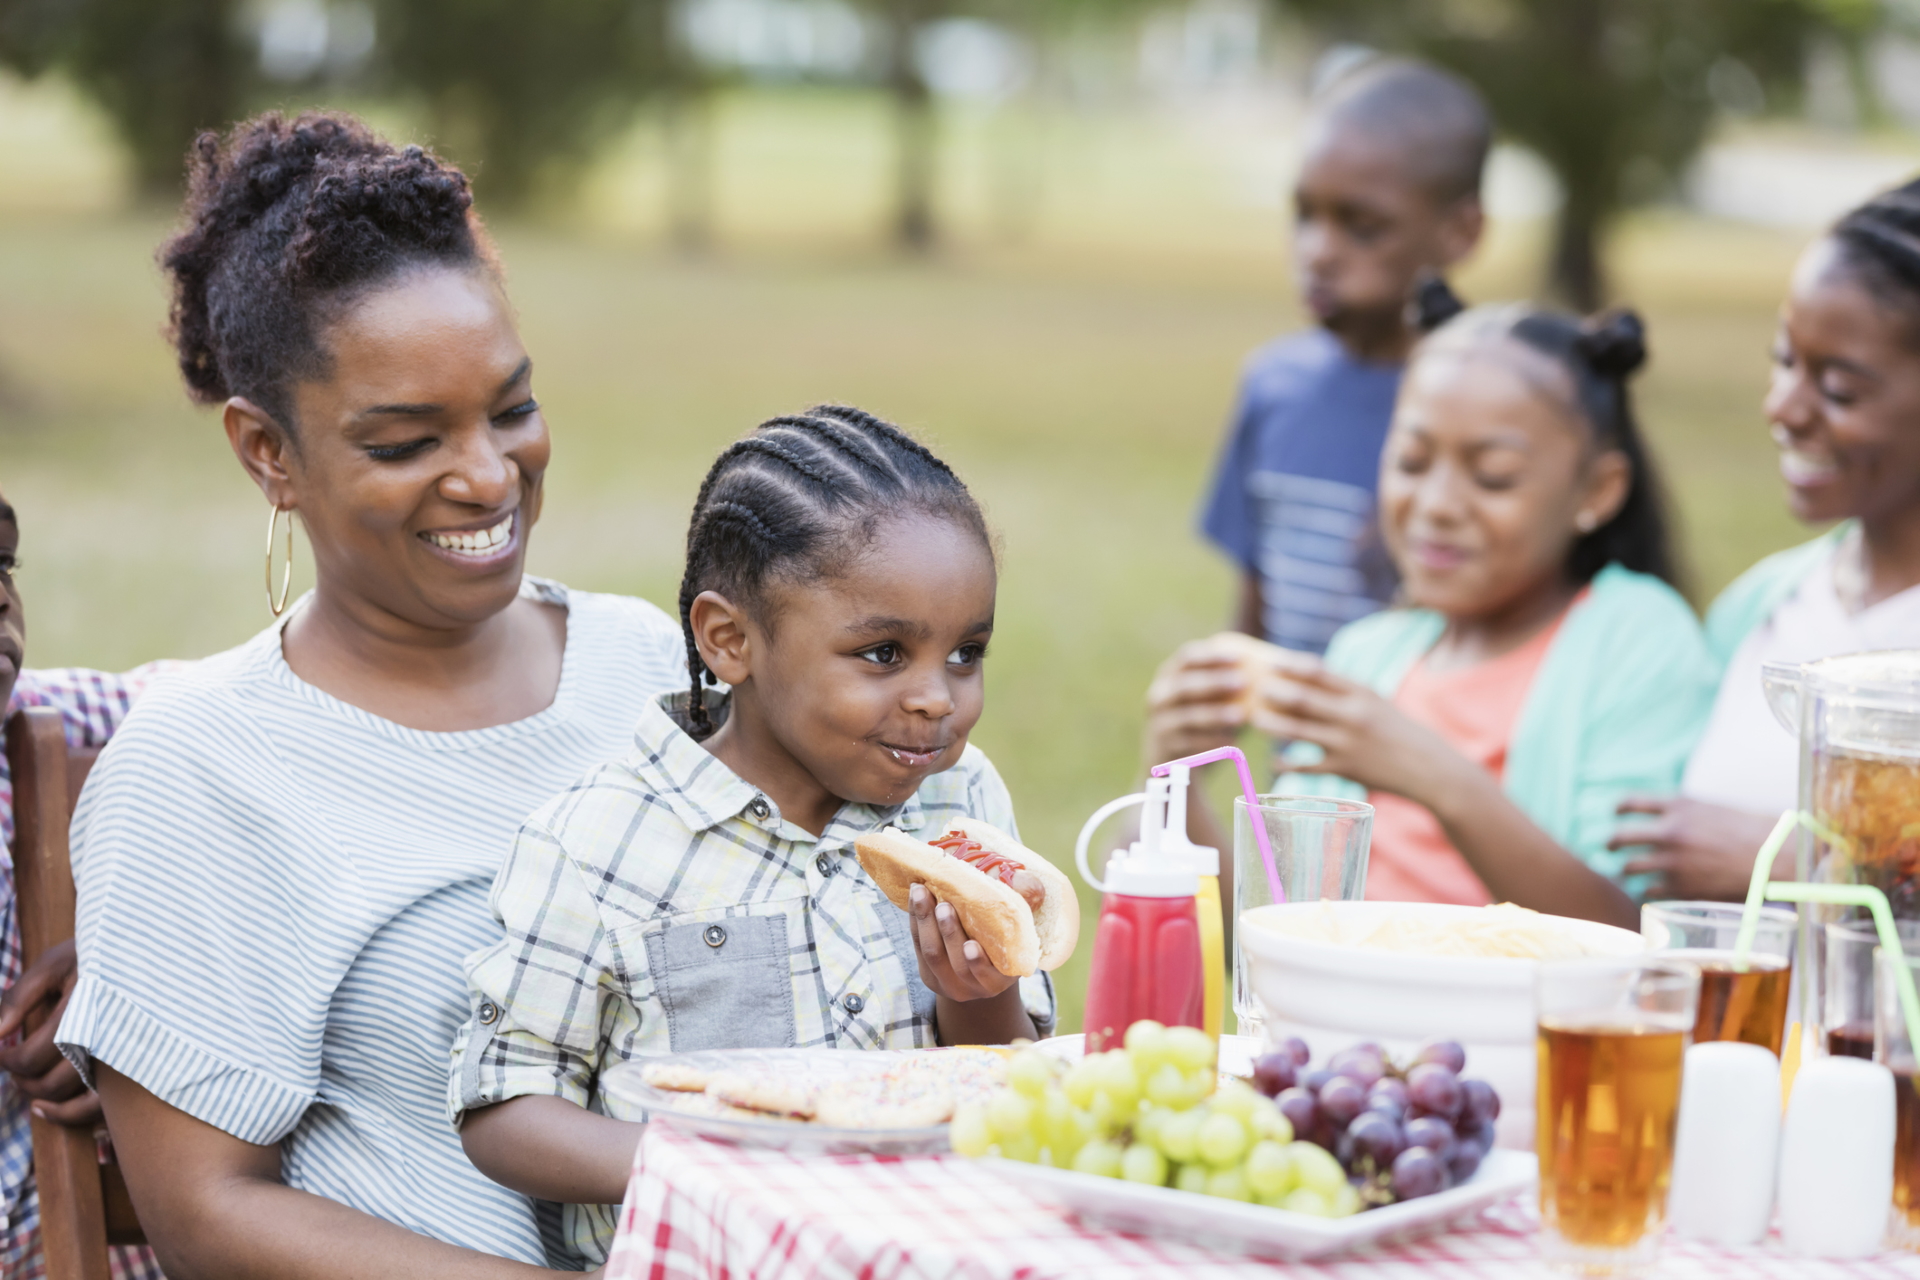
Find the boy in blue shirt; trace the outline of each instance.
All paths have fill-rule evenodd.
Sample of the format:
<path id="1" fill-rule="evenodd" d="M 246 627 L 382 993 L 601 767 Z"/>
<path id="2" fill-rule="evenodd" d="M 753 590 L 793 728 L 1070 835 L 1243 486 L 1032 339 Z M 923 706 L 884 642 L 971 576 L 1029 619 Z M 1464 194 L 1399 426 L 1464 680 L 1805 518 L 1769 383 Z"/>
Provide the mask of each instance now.
<path id="1" fill-rule="evenodd" d="M 1293 260 L 1301 296 L 1318 327 L 1277 339 L 1254 353 L 1245 367 L 1232 428 L 1201 523 L 1205 533 L 1244 569 L 1236 629 L 1293 649 L 1321 653 L 1338 627 L 1383 607 L 1398 584 L 1377 538 L 1374 500 L 1380 456 L 1405 358 L 1417 335 L 1406 312 L 1420 278 L 1443 273 L 1473 250 L 1483 229 L 1480 182 L 1491 139 L 1491 121 L 1476 91 L 1445 72 L 1417 62 L 1385 58 L 1365 64 L 1337 80 L 1313 107 L 1294 196 Z"/>

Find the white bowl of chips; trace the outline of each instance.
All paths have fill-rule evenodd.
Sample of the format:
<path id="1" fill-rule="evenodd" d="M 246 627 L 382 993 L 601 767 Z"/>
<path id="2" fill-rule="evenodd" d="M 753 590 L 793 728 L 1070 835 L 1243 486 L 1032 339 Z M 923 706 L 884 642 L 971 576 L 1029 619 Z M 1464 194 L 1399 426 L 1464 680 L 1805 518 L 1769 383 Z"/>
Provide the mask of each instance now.
<path id="1" fill-rule="evenodd" d="M 1506 904 L 1490 907 L 1380 902 L 1319 902 L 1268 905 L 1240 915 L 1237 938 L 1252 995 L 1262 1009 L 1269 1044 L 1297 1035 L 1309 1043 L 1316 1063 L 1350 1044 L 1372 1040 L 1399 1058 L 1431 1039 L 1457 1040 L 1468 1052 L 1466 1075 L 1487 1080 L 1501 1096 L 1500 1144 L 1523 1148 L 1532 1146 L 1535 1060 L 1534 971 L 1539 960 L 1638 953 L 1647 946 L 1639 934 L 1593 922 L 1544 915 Z"/>

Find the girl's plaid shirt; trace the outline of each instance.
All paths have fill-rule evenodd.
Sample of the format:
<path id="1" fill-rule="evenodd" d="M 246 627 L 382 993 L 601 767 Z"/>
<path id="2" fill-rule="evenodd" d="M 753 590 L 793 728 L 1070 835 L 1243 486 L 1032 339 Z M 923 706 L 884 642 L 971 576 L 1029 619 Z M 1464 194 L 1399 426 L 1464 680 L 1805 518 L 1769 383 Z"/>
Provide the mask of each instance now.
<path id="1" fill-rule="evenodd" d="M 449 1093 L 450 1115 L 525 1094 L 556 1095 L 599 1111 L 620 1110 L 596 1085 L 606 1069 L 639 1056 L 700 1049 L 794 1045 L 858 1049 L 935 1045 L 934 998 L 920 980 L 906 914 L 889 902 L 853 857 L 855 837 L 888 825 L 930 836 L 962 814 L 1014 830 L 1011 797 L 985 754 L 969 745 L 956 767 L 931 777 L 901 806 L 845 805 L 818 838 L 783 817 L 770 799 L 698 745 L 662 707 L 649 707 L 637 727 L 633 752 L 594 771 L 526 821 L 492 890 L 492 907 L 507 936 L 466 960 L 472 1015 L 455 1043 Z M 570 1221 L 572 1240 L 590 1259 L 603 1255 L 612 1233 L 611 1213 Z M 1044 974 L 1023 982 L 1025 1001 L 1045 1034 L 1055 1021 L 1052 986 Z"/>

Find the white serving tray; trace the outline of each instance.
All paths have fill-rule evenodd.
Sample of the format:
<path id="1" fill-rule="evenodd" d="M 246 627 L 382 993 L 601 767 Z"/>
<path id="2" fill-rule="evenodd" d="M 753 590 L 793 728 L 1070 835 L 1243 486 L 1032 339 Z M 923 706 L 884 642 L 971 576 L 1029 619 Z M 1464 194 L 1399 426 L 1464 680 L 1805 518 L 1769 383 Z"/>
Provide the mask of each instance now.
<path id="1" fill-rule="evenodd" d="M 770 1065 L 789 1075 L 821 1081 L 879 1072 L 920 1051 L 860 1051 L 786 1048 L 696 1051 L 622 1063 L 606 1073 L 603 1086 L 615 1118 L 658 1122 L 706 1139 L 801 1154 L 849 1155 L 853 1154 L 908 1155 L 949 1151 L 949 1123 L 913 1128 L 879 1129 L 840 1128 L 777 1117 L 715 1112 L 702 1095 L 659 1089 L 644 1082 L 643 1067 L 654 1061 L 673 1061 L 704 1069 Z"/>
<path id="2" fill-rule="evenodd" d="M 1436 1234 L 1536 1185 L 1538 1160 L 1529 1153 L 1494 1149 L 1467 1183 L 1434 1195 L 1332 1219 L 997 1158 L 987 1161 L 1002 1175 L 1021 1184 L 1036 1199 L 1066 1209 L 1087 1225 L 1140 1235 L 1176 1240 L 1224 1251 L 1288 1261 L 1303 1261 L 1348 1252 L 1365 1246 Z"/>

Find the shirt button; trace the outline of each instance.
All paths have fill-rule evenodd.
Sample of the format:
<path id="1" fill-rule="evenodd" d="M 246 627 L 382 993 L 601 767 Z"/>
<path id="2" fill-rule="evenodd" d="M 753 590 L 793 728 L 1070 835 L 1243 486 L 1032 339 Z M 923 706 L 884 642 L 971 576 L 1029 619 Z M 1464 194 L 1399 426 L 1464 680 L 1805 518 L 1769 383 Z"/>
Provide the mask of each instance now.
<path id="1" fill-rule="evenodd" d="M 815 864 L 818 871 L 823 877 L 833 874 L 834 864 L 829 855 L 823 852 L 816 857 Z"/>
<path id="2" fill-rule="evenodd" d="M 848 1013 L 856 1015 L 860 1014 L 864 1008 L 864 998 L 856 993 L 849 993 L 842 998 L 842 1005 Z"/>
<path id="3" fill-rule="evenodd" d="M 708 946 L 715 948 L 723 946 L 727 939 L 726 929 L 717 924 L 707 926 L 703 934 L 704 940 Z"/>
<path id="4" fill-rule="evenodd" d="M 749 804 L 749 810 L 757 819 L 766 820 L 770 815 L 772 806 L 762 797 L 757 797 Z"/>
<path id="5" fill-rule="evenodd" d="M 499 1016 L 499 1008 L 490 1001 L 483 1001 L 479 1008 L 478 1014 L 479 1020 L 482 1024 L 490 1025 L 496 1022 Z"/>

